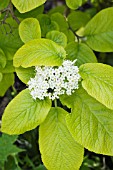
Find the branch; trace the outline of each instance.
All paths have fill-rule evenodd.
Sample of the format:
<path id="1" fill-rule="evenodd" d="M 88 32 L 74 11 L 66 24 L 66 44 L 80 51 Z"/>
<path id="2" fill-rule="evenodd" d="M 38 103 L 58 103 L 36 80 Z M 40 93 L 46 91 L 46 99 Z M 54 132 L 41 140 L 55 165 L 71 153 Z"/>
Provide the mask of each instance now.
<path id="1" fill-rule="evenodd" d="M 2 21 L 2 23 L 6 23 L 5 22 L 8 17 L 10 13 L 11 15 L 11 16 L 19 25 L 20 23 L 20 22 L 16 16 L 14 15 L 13 4 L 12 5 L 11 0 L 7 7 L 1 10 L 0 9 L 0 13 L 5 13 L 5 15 Z"/>
<path id="2" fill-rule="evenodd" d="M 10 2 L 8 6 L 9 8 L 10 13 L 13 19 L 19 24 L 20 24 L 20 22 L 18 18 L 14 15 L 13 4 Z"/>

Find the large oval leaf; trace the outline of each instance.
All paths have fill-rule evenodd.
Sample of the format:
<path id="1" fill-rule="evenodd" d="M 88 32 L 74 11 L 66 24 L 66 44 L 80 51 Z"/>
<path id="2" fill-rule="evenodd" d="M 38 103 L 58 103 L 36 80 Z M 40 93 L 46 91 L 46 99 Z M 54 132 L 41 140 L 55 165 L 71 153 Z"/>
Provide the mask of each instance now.
<path id="1" fill-rule="evenodd" d="M 76 9 L 80 6 L 82 5 L 82 0 L 72 0 L 74 1 L 70 0 L 66 0 L 66 3 L 68 7 L 72 9 Z"/>
<path id="2" fill-rule="evenodd" d="M 23 42 L 25 43 L 31 40 L 41 38 L 41 31 L 40 27 L 39 22 L 36 18 L 27 18 L 25 19 L 20 23 L 19 28 L 19 34 Z"/>
<path id="3" fill-rule="evenodd" d="M 75 141 L 74 140 L 71 135 L 67 128 L 65 120 L 65 115 L 66 117 L 67 112 L 62 109 L 57 107 L 58 108 L 52 108 L 49 113 L 45 121 L 40 125 L 39 132 L 39 143 L 40 149 L 42 156 L 42 160 L 45 165 L 47 169 L 56 170 L 78 170 L 83 160 L 83 147 L 80 145 Z"/>
<path id="4" fill-rule="evenodd" d="M 82 43 L 72 42 L 68 44 L 65 49 L 67 53 L 67 54 L 66 58 L 70 60 L 74 60 L 77 59 L 76 65 L 77 64 L 79 67 L 81 64 L 88 63 L 96 63 L 97 61 L 96 57 L 92 50 L 86 45 Z"/>
<path id="5" fill-rule="evenodd" d="M 27 67 L 35 66 L 39 65 L 39 66 L 43 65 L 50 66 L 56 66 L 61 65 L 63 60 L 66 56 L 66 52 L 65 51 L 62 47 L 58 45 L 54 42 L 50 40 L 46 39 L 36 39 L 38 40 L 33 40 L 27 43 L 20 48 L 16 53 L 14 57 L 14 66 L 17 67 L 21 66 L 26 68 Z"/>
<path id="6" fill-rule="evenodd" d="M 12 2 L 16 8 L 17 8 L 20 13 L 24 13 L 29 11 L 45 3 L 47 1 L 45 0 L 23 0 L 25 1 L 21 0 L 12 0 Z"/>
<path id="7" fill-rule="evenodd" d="M 113 109 L 113 67 L 104 64 L 98 63 L 86 63 L 88 64 L 81 65 L 80 68 L 80 74 L 83 79 L 82 84 L 83 87 L 88 93 L 90 95 L 96 99 L 101 103 L 103 104 L 110 109 Z"/>
<path id="8" fill-rule="evenodd" d="M 93 50 L 103 52 L 112 52 L 113 50 L 113 20 L 111 16 L 113 16 L 113 7 L 109 8 L 107 8 L 101 11 L 92 18 L 88 23 L 85 28 L 85 30 L 84 34 L 87 38 L 86 42 Z"/>
<path id="9" fill-rule="evenodd" d="M 75 92 L 72 96 L 65 96 L 61 98 L 62 103 L 72 108 L 72 112 L 66 118 L 67 125 L 69 129 L 76 141 L 91 151 L 95 152 L 100 154 L 113 155 L 113 111 L 111 110 L 110 110 L 93 98 L 87 94 L 85 90 L 82 88 L 81 88 Z"/>
<path id="10" fill-rule="evenodd" d="M 34 100 L 30 94 L 29 90 L 27 89 L 25 89 L 16 96 L 9 104 L 6 108 L 2 118 L 2 129 L 1 127 L 2 132 L 9 134 L 20 134 L 35 128 L 36 127 L 44 121 L 51 107 L 51 102 L 49 99 L 41 100 Z"/>

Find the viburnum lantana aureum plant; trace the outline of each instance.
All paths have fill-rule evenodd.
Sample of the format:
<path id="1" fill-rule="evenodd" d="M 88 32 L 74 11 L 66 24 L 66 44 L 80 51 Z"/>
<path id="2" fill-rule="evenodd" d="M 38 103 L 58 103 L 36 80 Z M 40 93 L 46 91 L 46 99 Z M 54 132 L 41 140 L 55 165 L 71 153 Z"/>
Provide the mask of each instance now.
<path id="1" fill-rule="evenodd" d="M 99 154 L 113 155 L 113 67 L 102 63 L 98 63 L 93 50 L 99 52 L 113 52 L 113 7 L 102 10 L 93 17 L 89 14 L 76 9 L 83 3 L 82 0 L 66 0 L 66 6 L 53 9 L 46 14 L 43 14 L 43 5 L 46 0 L 12 0 L 12 3 L 19 12 L 15 13 L 16 17 L 20 19 L 19 30 L 19 36 L 13 38 L 16 43 L 12 47 L 15 56 L 7 59 L 7 63 L 13 60 L 13 64 L 12 66 L 21 81 L 26 84 L 27 88 L 20 92 L 7 106 L 3 114 L 1 131 L 11 135 L 20 134 L 33 129 L 39 126 L 39 146 L 43 163 L 48 170 L 78 170 L 83 162 L 84 148 Z M 5 55 L 10 54 L 8 53 L 4 54 L 2 46 L 0 44 L 2 57 L 3 58 L 2 63 L 3 68 L 0 68 L 0 81 L 2 82 L 4 71 L 8 67 L 5 67 L 6 63 Z M 64 12 L 67 8 L 68 14 Z M 72 8 L 71 12 L 69 12 L 69 8 Z M 10 18 L 7 22 L 11 23 Z"/>

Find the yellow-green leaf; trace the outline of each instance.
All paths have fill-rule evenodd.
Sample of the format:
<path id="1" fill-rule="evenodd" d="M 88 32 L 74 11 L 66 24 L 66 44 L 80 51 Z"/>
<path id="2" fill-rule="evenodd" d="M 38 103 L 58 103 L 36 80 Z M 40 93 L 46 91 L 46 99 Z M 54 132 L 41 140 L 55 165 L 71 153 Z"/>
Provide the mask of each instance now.
<path id="1" fill-rule="evenodd" d="M 113 20 L 111 16 L 113 16 L 113 7 L 109 8 L 107 8 L 101 11 L 94 16 L 87 24 L 85 28 L 84 34 L 86 37 L 86 42 L 93 50 L 101 52 L 112 52 L 113 50 Z"/>
<path id="2" fill-rule="evenodd" d="M 41 31 L 40 27 L 39 22 L 36 18 L 27 18 L 25 19 L 20 23 L 19 28 L 19 34 L 21 38 L 21 40 L 25 43 L 31 40 L 41 38 Z"/>
<path id="3" fill-rule="evenodd" d="M 78 8 L 78 7 L 82 5 L 82 0 L 66 0 L 66 3 L 69 8 L 73 9 L 73 10 Z"/>
<path id="4" fill-rule="evenodd" d="M 9 134 L 21 134 L 25 132 L 35 128 L 36 127 L 44 121 L 51 107 L 51 102 L 50 100 L 46 98 L 45 100 L 38 100 L 40 99 L 34 100 L 30 94 L 29 90 L 27 89 L 26 89 L 21 92 L 10 102 L 6 108 L 2 118 L 2 126 L 1 128 L 2 132 Z"/>
<path id="5" fill-rule="evenodd" d="M 113 111 L 109 109 L 100 103 L 89 95 L 87 93 L 83 88 L 79 88 L 72 96 L 62 96 L 61 100 L 63 104 L 68 105 L 66 106 L 71 107 L 72 111 L 66 118 L 67 125 L 69 130 L 72 134 L 75 140 L 83 146 L 89 150 L 100 154 L 111 155 L 113 155 Z"/>
<path id="6" fill-rule="evenodd" d="M 34 67 L 24 68 L 20 67 L 15 69 L 16 73 L 19 78 L 23 83 L 27 84 L 30 79 L 31 78 L 35 77 L 35 68 Z"/>
<path id="7" fill-rule="evenodd" d="M 110 66 L 105 64 L 97 63 L 86 63 L 88 64 L 81 65 L 80 68 L 80 74 L 83 79 L 82 84 L 83 87 L 88 93 L 90 95 L 96 99 L 101 103 L 103 104 L 110 109 L 113 109 L 113 67 Z"/>
<path id="8" fill-rule="evenodd" d="M 13 5 L 17 8 L 20 13 L 24 13 L 29 11 L 45 3 L 47 1 L 45 0 L 12 0 Z"/>
<path id="9" fill-rule="evenodd" d="M 83 160 L 83 155 L 84 151 L 83 147 L 76 142 L 72 137 L 70 133 L 67 128 L 66 124 L 65 117 L 68 113 L 64 110 L 62 108 L 56 107 L 58 108 L 52 108 L 49 113 L 45 121 L 40 125 L 39 132 L 39 145 L 42 156 L 42 160 L 45 165 L 47 169 L 54 170 L 78 170 Z"/>
<path id="10" fill-rule="evenodd" d="M 36 39 L 38 40 L 33 40 L 27 43 L 20 48 L 16 53 L 14 57 L 14 66 L 17 67 L 21 66 L 25 68 L 28 67 L 40 65 L 39 66 L 45 65 L 48 66 L 58 66 L 62 64 L 63 60 L 66 56 L 66 53 L 63 47 L 50 40 L 46 39 Z"/>
<path id="11" fill-rule="evenodd" d="M 51 31 L 47 33 L 46 38 L 50 39 L 60 45 L 64 47 L 65 48 L 67 44 L 67 39 L 66 35 L 62 32 L 56 31 Z"/>
<path id="12" fill-rule="evenodd" d="M 73 60 L 77 59 L 76 65 L 77 64 L 79 67 L 81 64 L 88 63 L 96 63 L 97 61 L 96 57 L 92 50 L 86 45 L 82 43 L 72 42 L 68 44 L 65 49 L 67 54 L 66 58 L 73 61 Z"/>

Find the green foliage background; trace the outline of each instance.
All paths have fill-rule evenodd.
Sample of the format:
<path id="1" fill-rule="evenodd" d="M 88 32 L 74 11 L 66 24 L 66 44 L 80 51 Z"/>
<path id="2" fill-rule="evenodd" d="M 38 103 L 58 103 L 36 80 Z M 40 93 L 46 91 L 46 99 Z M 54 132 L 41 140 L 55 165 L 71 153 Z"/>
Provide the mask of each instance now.
<path id="1" fill-rule="evenodd" d="M 110 0 L 106 2 L 105 0 L 66 0 L 65 2 L 61 0 L 53 1 L 47 0 L 27 0 L 23 1 L 13 0 L 0 1 L 0 97 L 0 116 L 2 119 L 0 142 L 0 170 L 45 170 L 46 168 L 50 170 L 62 170 L 75 169 L 88 170 L 92 169 L 99 170 L 110 170 L 113 166 L 113 133 L 112 129 L 113 125 L 113 61 L 112 57 L 113 47 L 113 2 Z M 70 96 L 63 95 L 58 102 L 58 107 L 54 107 L 54 103 L 47 99 L 34 101 L 30 95 L 28 89 L 26 89 L 28 80 L 35 75 L 34 69 L 36 65 L 56 66 L 60 66 L 64 59 L 74 60 L 77 59 L 77 65 L 79 68 L 82 81 L 78 90 Z"/>

